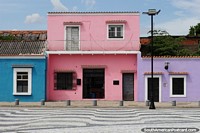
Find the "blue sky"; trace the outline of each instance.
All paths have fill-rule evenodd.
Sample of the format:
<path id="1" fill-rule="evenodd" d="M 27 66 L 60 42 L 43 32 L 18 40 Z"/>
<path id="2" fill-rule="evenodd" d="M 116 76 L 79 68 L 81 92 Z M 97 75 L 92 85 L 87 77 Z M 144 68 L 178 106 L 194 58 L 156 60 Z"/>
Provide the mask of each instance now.
<path id="1" fill-rule="evenodd" d="M 0 30 L 47 30 L 47 13 L 53 11 L 140 11 L 140 26 L 141 36 L 148 36 L 147 32 L 150 30 L 150 17 L 141 13 L 150 9 L 154 8 L 158 10 L 161 10 L 160 14 L 154 17 L 154 25 L 155 29 L 166 30 L 169 34 L 174 35 L 185 35 L 188 33 L 190 26 L 197 25 L 195 24 L 200 23 L 200 0 L 0 0 Z"/>

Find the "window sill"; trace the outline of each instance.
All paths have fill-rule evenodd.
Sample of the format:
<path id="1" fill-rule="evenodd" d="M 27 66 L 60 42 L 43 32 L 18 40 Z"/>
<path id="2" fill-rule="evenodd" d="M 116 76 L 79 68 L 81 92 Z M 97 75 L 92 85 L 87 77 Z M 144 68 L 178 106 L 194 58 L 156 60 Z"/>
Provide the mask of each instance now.
<path id="1" fill-rule="evenodd" d="M 115 40 L 119 41 L 123 41 L 125 39 L 123 38 L 106 38 L 111 41 L 117 41 Z"/>
<path id="2" fill-rule="evenodd" d="M 186 98 L 186 95 L 172 95 L 169 97 L 176 98 Z"/>
<path id="3" fill-rule="evenodd" d="M 27 95 L 31 95 L 31 93 L 13 93 L 13 95 L 24 95 L 22 96 Z"/>

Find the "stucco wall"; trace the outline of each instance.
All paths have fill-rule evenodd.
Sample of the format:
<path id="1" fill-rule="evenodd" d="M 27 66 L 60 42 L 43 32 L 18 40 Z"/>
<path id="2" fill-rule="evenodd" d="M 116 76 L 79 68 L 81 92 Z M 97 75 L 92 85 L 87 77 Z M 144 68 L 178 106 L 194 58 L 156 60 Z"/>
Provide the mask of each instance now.
<path id="1" fill-rule="evenodd" d="M 200 63 L 200 59 L 198 58 L 193 57 L 195 58 L 188 57 L 190 58 L 154 58 L 153 62 L 154 64 L 154 72 L 162 72 L 161 77 L 162 78 L 161 83 L 161 101 L 163 102 L 174 101 L 172 100 L 181 101 L 199 101 L 200 97 L 200 86 L 199 77 L 200 73 L 199 69 Z M 170 97 L 170 76 L 169 72 L 187 72 L 186 79 L 186 97 Z M 147 72 L 151 72 L 151 59 L 149 58 L 142 58 L 138 61 L 139 65 L 139 73 L 138 77 L 139 77 L 138 97 L 138 101 L 145 101 L 145 77 L 144 73 Z M 169 65 L 169 69 L 167 70 L 164 69 L 165 63 L 166 61 L 170 63 Z"/>
<path id="2" fill-rule="evenodd" d="M 34 102 L 42 100 L 40 99 L 45 99 L 45 75 L 46 65 L 45 67 L 46 62 L 45 59 L 0 59 L 0 97 L 0 101 L 4 101 L 11 102 L 16 100 L 14 99 L 18 99 L 23 102 Z M 21 64 L 26 65 L 24 64 L 33 65 L 32 72 L 32 95 L 26 96 L 21 96 L 13 95 L 13 70 L 12 65 L 19 65 Z"/>
<path id="3" fill-rule="evenodd" d="M 83 84 L 83 69 L 80 65 L 105 65 L 105 99 L 102 100 L 122 100 L 122 74 L 121 70 L 130 70 L 135 71 L 134 74 L 134 88 L 137 93 L 137 55 L 49 55 L 48 60 L 48 73 L 47 80 L 48 78 L 47 89 L 47 99 L 50 100 L 82 100 Z M 76 90 L 54 90 L 54 70 L 74 70 L 77 74 L 77 78 L 81 79 L 82 82 L 81 85 L 78 85 Z M 119 80 L 119 85 L 113 85 L 113 80 Z M 135 97 L 137 97 L 136 94 Z"/>
<path id="4" fill-rule="evenodd" d="M 139 50 L 140 46 L 139 33 L 140 35 L 139 26 L 139 15 L 138 13 L 134 14 L 135 13 L 123 14 L 103 14 L 105 13 L 99 14 L 73 14 L 73 15 L 69 13 L 69 14 L 65 13 L 67 14 L 49 14 L 48 17 L 48 49 L 51 50 L 64 50 L 65 31 L 65 27 L 64 22 L 80 22 L 80 46 L 81 50 L 100 50 L 104 51 L 109 50 Z M 123 23 L 113 23 L 116 24 L 123 24 L 125 25 L 124 34 L 124 39 L 115 39 L 109 40 L 107 38 L 107 24 L 109 24 L 105 22 L 109 20 L 124 20 L 127 22 Z"/>

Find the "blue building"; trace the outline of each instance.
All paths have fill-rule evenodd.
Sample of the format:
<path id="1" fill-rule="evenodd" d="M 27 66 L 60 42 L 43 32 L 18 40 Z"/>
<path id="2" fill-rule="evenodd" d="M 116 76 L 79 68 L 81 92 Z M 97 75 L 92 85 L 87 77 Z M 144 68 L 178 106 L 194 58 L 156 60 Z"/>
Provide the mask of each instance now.
<path id="1" fill-rule="evenodd" d="M 0 101 L 3 102 L 3 101 L 10 102 L 15 101 L 15 99 L 18 99 L 23 102 L 36 102 L 42 100 L 40 99 L 45 99 L 46 95 L 46 70 L 45 45 L 46 45 L 45 41 L 35 41 L 33 42 L 0 42 Z"/>

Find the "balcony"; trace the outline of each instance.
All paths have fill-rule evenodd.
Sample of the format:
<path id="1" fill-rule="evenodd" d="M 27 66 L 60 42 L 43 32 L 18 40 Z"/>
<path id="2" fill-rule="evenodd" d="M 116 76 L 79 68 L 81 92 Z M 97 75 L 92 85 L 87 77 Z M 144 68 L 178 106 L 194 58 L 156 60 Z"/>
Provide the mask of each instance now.
<path id="1" fill-rule="evenodd" d="M 103 40 L 81 40 L 77 41 L 69 40 L 65 41 L 61 40 L 51 41 L 53 40 L 48 40 L 47 43 L 48 43 L 47 48 L 48 51 L 139 51 L 140 46 L 139 39 L 137 40 L 105 40 L 107 41 Z"/>

